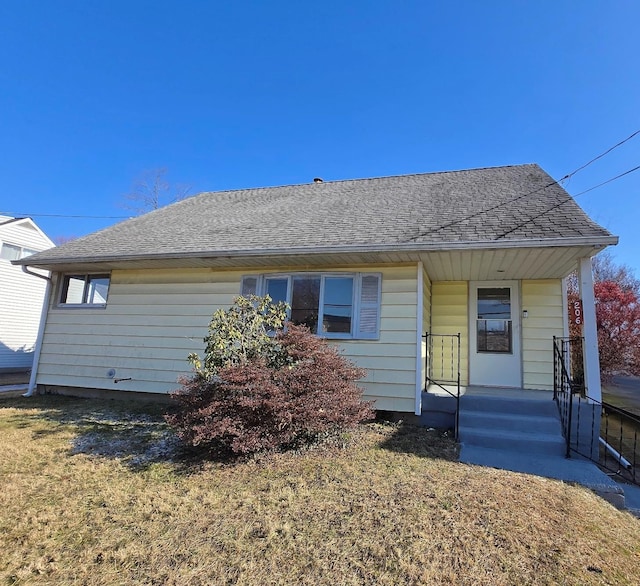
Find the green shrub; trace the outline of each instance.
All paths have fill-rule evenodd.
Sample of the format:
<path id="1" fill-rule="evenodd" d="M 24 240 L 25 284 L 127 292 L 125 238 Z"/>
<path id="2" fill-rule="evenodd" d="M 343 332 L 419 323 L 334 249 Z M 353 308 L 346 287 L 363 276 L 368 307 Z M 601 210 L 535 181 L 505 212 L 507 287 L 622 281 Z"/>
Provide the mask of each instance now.
<path id="1" fill-rule="evenodd" d="M 219 369 L 225 366 L 245 363 L 262 356 L 271 365 L 276 365 L 284 358 L 272 334 L 281 330 L 285 322 L 288 305 L 282 302 L 274 304 L 269 296 L 262 297 L 251 295 L 236 298 L 232 307 L 227 310 L 217 310 L 213 315 L 209 325 L 208 334 L 204 339 L 205 344 L 204 361 L 195 353 L 190 354 L 188 359 L 198 374 L 207 379 L 216 375 Z"/>
<path id="2" fill-rule="evenodd" d="M 362 390 L 354 382 L 367 373 L 349 362 L 324 340 L 312 334 L 306 327 L 289 324 L 274 335 L 266 334 L 271 325 L 263 325 L 263 333 L 256 325 L 261 316 L 244 319 L 251 311 L 241 297 L 235 304 L 242 306 L 242 311 L 232 308 L 225 317 L 216 311 L 206 342 L 204 368 L 196 368 L 195 375 L 182 381 L 183 387 L 172 395 L 177 409 L 166 417 L 184 443 L 218 453 L 247 454 L 260 451 L 284 449 L 313 441 L 325 434 L 349 428 L 373 416 L 372 404 L 362 401 Z M 225 331 L 245 332 L 252 343 L 248 344 L 235 337 L 232 345 L 222 343 Z M 237 315 L 242 317 L 240 327 L 234 320 Z M 279 315 L 268 310 L 262 316 Z M 255 299 L 249 302 L 259 308 Z"/>

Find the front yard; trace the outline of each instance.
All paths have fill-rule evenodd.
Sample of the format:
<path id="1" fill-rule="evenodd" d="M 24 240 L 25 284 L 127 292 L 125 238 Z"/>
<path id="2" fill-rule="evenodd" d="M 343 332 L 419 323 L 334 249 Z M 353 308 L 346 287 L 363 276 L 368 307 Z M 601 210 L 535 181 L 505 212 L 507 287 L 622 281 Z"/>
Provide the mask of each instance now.
<path id="1" fill-rule="evenodd" d="M 640 584 L 640 522 L 627 513 L 619 512 L 587 490 L 551 480 L 456 463 L 456 444 L 438 432 L 387 424 L 371 424 L 329 446 L 231 464 L 201 461 L 182 453 L 162 420 L 159 408 L 126 403 L 46 396 L 29 399 L 0 397 L 0 475 L 2 479 L 0 527 L 0 584 L 164 584 L 187 585 L 224 584 L 437 584 L 479 585 L 526 584 Z"/>

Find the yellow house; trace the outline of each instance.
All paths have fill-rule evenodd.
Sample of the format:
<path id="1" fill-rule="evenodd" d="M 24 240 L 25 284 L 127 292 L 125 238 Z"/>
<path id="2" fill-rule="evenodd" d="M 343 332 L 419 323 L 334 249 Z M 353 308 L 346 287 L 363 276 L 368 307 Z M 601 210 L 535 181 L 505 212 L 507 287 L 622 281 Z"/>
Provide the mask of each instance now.
<path id="1" fill-rule="evenodd" d="M 332 182 L 317 179 L 307 184 L 201 194 L 50 250 L 14 262 L 51 271 L 47 316 L 29 391 L 167 393 L 177 388 L 177 377 L 190 372 L 185 356 L 202 350 L 208 323 L 215 309 L 228 307 L 238 294 L 254 292 L 289 302 L 292 320 L 304 323 L 340 347 L 343 353 L 369 372 L 361 384 L 378 409 L 421 414 L 426 377 L 446 380 L 453 354 L 445 335 L 460 334 L 460 384 L 513 389 L 553 389 L 552 336 L 566 333 L 567 315 L 563 278 L 579 268 L 586 322 L 586 376 L 592 397 L 600 395 L 595 326 L 589 258 L 618 239 L 589 219 L 568 193 L 537 165 L 526 165 Z M 438 358 L 427 367 L 427 342 L 439 341 L 429 354 Z"/>

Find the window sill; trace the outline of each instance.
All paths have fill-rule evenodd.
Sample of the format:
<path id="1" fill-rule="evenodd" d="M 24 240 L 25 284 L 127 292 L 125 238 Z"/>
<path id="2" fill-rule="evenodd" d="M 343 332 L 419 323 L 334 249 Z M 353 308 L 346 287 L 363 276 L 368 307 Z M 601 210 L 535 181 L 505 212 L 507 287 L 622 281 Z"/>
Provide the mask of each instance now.
<path id="1" fill-rule="evenodd" d="M 64 310 L 73 309 L 105 309 L 107 305 L 105 304 L 57 304 L 54 309 L 60 309 Z"/>

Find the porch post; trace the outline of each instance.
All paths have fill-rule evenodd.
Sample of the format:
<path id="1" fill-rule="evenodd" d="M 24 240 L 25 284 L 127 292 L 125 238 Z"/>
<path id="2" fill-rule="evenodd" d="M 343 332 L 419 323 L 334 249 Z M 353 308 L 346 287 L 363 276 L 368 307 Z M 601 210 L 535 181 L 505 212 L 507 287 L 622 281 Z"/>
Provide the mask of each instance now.
<path id="1" fill-rule="evenodd" d="M 415 415 L 421 415 L 422 411 L 422 392 L 424 379 L 422 370 L 423 364 L 423 356 L 422 352 L 423 342 L 422 338 L 423 316 L 423 262 L 417 262 L 417 284 L 416 291 L 417 295 L 416 318 L 416 379 L 415 402 L 415 407 L 414 411 Z"/>
<path id="2" fill-rule="evenodd" d="M 600 378 L 600 365 L 599 360 L 597 330 L 592 270 L 590 258 L 581 258 L 578 262 L 578 275 L 580 296 L 582 300 L 583 317 L 584 317 L 582 329 L 584 340 L 584 349 L 583 353 L 585 385 L 588 396 L 598 401 L 602 401 Z"/>

